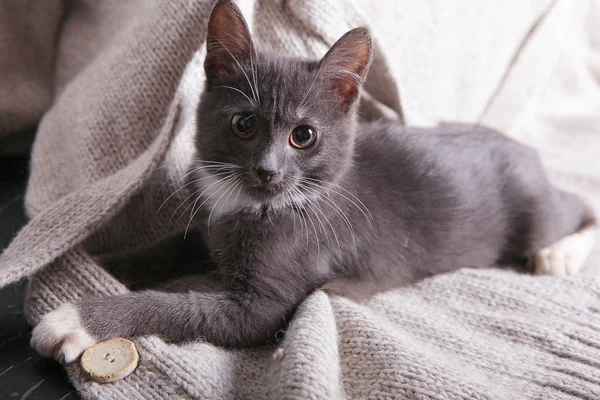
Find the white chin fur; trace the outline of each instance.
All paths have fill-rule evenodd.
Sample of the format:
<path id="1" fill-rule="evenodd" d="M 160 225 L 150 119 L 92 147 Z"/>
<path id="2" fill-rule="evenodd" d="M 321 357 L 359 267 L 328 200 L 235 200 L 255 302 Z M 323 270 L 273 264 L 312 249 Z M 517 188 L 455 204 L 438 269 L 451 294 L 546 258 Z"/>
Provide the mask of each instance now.
<path id="1" fill-rule="evenodd" d="M 77 310 L 72 304 L 64 304 L 55 310 L 46 314 L 32 332 L 31 344 L 42 356 L 55 358 L 59 361 L 69 363 L 77 359 L 83 351 L 97 342 L 82 326 Z"/>
<path id="2" fill-rule="evenodd" d="M 232 212 L 244 208 L 256 206 L 256 202 L 250 198 L 234 183 L 227 181 L 219 182 L 219 179 L 211 174 L 202 171 L 197 174 L 202 179 L 201 184 L 203 196 L 207 201 L 202 200 L 204 209 L 213 210 L 209 220 L 212 223 L 219 220 L 222 215 L 226 215 Z"/>
<path id="3" fill-rule="evenodd" d="M 230 213 L 244 209 L 250 209 L 260 213 L 262 208 L 262 203 L 245 194 L 239 186 L 232 185 L 225 180 L 223 183 L 219 183 L 219 179 L 205 172 L 202 171 L 197 174 L 202 179 L 201 184 L 204 199 L 207 199 L 202 206 L 206 209 L 211 211 L 209 222 L 212 224 L 218 221 L 221 217 Z M 271 209 L 278 209 L 288 206 L 293 202 L 297 204 L 303 204 L 306 200 L 306 196 L 302 194 L 287 194 L 278 196 L 270 203 Z"/>

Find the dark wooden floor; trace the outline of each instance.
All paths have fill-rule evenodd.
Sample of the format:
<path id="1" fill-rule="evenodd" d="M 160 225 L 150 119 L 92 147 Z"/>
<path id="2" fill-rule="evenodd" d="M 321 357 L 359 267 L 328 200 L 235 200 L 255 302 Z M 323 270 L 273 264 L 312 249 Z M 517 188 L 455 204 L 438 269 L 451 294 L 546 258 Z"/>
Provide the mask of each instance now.
<path id="1" fill-rule="evenodd" d="M 0 290 L 0 399 L 30 399 L 54 399 L 58 400 L 77 399 L 74 389 L 69 383 L 61 365 L 55 361 L 42 358 L 29 346 L 30 329 L 23 316 L 24 283 Z M 25 222 L 23 207 L 23 196 L 27 176 L 28 162 L 27 157 L 0 157 L 0 250 L 4 249 Z"/>

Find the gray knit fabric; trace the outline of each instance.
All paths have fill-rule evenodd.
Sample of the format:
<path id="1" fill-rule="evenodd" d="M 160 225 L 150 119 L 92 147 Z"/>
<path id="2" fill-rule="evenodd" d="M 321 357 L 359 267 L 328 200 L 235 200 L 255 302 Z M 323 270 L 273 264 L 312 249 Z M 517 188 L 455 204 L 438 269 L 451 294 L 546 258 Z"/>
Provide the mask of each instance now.
<path id="1" fill-rule="evenodd" d="M 379 295 L 364 304 L 315 292 L 300 306 L 281 343 L 252 350 L 227 350 L 200 342 L 183 345 L 167 344 L 155 337 L 135 338 L 141 364 L 127 379 L 101 385 L 84 378 L 77 362 L 66 367 L 72 383 L 85 399 L 156 399 L 169 398 L 212 399 L 365 399 L 388 398 L 435 399 L 599 399 L 600 391 L 600 280 L 594 277 L 540 278 L 491 269 L 459 271 Z M 93 255 L 145 246 L 186 225 L 186 220 L 168 222 L 172 213 L 187 193 L 183 189 L 157 214 L 157 209 L 172 191 L 192 159 L 193 110 L 202 86 L 203 39 L 212 0 L 73 1 L 62 24 L 56 58 L 53 107 L 42 118 L 34 149 L 26 205 L 31 220 L 0 258 L 0 287 L 29 276 L 26 314 L 32 326 L 57 305 L 91 295 L 104 296 L 127 292 L 127 288 L 105 271 Z M 329 45 L 350 28 L 369 22 L 353 3 L 340 0 L 240 0 L 259 48 L 297 56 L 316 58 L 323 55 Z M 376 36 L 374 61 L 361 104 L 364 118 L 392 118 L 403 121 L 396 73 Z M 54 13 L 46 13 L 47 27 L 58 26 L 63 14 L 57 3 Z M 0 133 L 11 129 L 0 123 Z"/>
<path id="2" fill-rule="evenodd" d="M 459 272 L 430 279 L 418 285 L 379 295 L 364 304 L 358 304 L 343 298 L 329 298 L 322 292 L 314 293 L 302 304 L 279 346 L 243 351 L 226 350 L 201 342 L 179 346 L 167 344 L 154 337 L 135 339 L 141 361 L 137 370 L 124 380 L 109 384 L 98 384 L 83 377 L 78 363 L 71 364 L 68 369 L 72 382 L 85 398 L 108 399 L 192 398 L 209 399 L 328 399 L 341 398 L 364 399 L 387 398 L 436 399 L 599 399 L 600 393 L 600 283 L 598 279 L 531 277 L 509 272 L 465 269 Z M 33 324 L 60 302 L 74 300 L 88 294 L 101 295 L 121 293 L 128 290 L 109 276 L 101 272 L 88 256 L 76 251 L 42 271 L 30 283 L 26 312 Z"/>

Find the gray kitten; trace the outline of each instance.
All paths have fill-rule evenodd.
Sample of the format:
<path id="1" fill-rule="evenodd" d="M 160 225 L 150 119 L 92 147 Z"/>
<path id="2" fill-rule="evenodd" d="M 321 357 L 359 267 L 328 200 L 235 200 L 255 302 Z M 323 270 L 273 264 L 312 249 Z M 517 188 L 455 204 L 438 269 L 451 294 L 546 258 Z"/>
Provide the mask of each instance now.
<path id="1" fill-rule="evenodd" d="M 143 291 L 105 298 L 89 298 L 48 313 L 33 332 L 32 345 L 42 354 L 71 362 L 94 342 L 114 337 L 157 335 L 169 341 L 187 341 L 202 338 L 216 345 L 236 347 L 263 344 L 279 329 L 303 299 L 317 288 L 362 300 L 375 292 L 410 284 L 426 277 L 464 267 L 487 267 L 491 265 L 530 265 L 537 273 L 562 274 L 577 272 L 594 243 L 594 218 L 579 198 L 550 186 L 534 151 L 484 127 L 447 126 L 431 129 L 418 129 L 385 122 L 358 124 L 357 100 L 372 57 L 371 40 L 366 28 L 353 29 L 337 41 L 320 62 L 256 53 L 248 28 L 238 8 L 229 0 L 218 1 L 209 21 L 205 67 L 207 80 L 197 112 L 197 151 L 202 160 L 191 172 L 201 194 L 193 208 L 198 231 L 203 234 L 219 278 L 208 286 L 198 278 L 185 280 L 192 291 Z"/>

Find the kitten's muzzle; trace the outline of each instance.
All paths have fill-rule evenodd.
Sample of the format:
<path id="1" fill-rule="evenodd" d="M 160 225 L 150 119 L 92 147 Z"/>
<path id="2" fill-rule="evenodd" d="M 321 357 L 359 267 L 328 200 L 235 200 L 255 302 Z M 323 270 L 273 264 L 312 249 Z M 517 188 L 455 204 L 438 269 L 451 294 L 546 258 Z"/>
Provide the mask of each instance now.
<path id="1" fill-rule="evenodd" d="M 276 171 L 271 170 L 258 167 L 259 168 L 255 168 L 255 171 L 258 178 L 261 182 L 266 183 L 270 181 L 278 172 Z"/>

